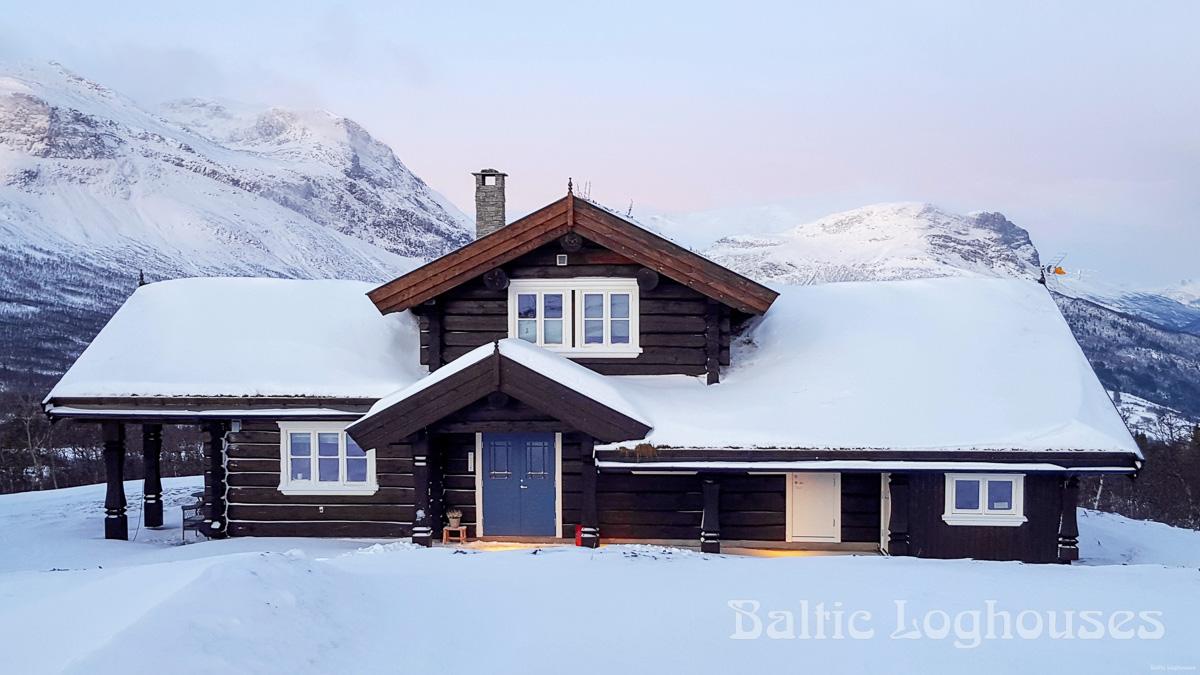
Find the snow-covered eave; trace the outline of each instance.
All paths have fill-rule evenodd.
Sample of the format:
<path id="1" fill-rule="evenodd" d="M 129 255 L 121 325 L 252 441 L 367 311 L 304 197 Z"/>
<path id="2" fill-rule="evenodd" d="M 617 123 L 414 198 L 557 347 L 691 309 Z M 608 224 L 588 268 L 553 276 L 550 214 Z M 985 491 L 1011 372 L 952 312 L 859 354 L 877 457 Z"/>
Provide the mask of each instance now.
<path id="1" fill-rule="evenodd" d="M 1138 461 L 1132 466 L 1073 466 L 1062 464 L 1030 462 L 1013 462 L 944 461 L 936 462 L 894 460 L 831 460 L 785 461 L 647 461 L 638 462 L 601 460 L 596 463 L 600 470 L 643 472 L 730 472 L 769 473 L 799 471 L 875 472 L 886 471 L 939 471 L 1046 473 L 1136 473 L 1142 464 Z"/>
<path id="2" fill-rule="evenodd" d="M 51 419 L 221 419 L 272 418 L 326 419 L 331 420 L 354 420 L 361 416 L 361 412 L 322 408 L 250 408 L 228 409 L 202 409 L 180 408 L 158 409 L 118 408 L 82 408 L 67 406 L 47 406 L 46 413 Z"/>

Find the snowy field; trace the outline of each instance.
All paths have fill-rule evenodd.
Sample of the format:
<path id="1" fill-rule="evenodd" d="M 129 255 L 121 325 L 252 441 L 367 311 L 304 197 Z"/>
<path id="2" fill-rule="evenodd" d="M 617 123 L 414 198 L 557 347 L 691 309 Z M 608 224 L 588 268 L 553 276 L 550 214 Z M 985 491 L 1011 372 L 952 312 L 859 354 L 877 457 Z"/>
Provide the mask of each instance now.
<path id="1" fill-rule="evenodd" d="M 651 547 L 611 546 L 592 551 L 572 547 L 491 551 L 413 548 L 408 543 L 301 539 L 242 539 L 180 545 L 178 504 L 199 486 L 199 478 L 168 479 L 168 528 L 139 530 L 134 542 L 108 542 L 101 538 L 103 485 L 0 497 L 0 673 L 261 673 L 740 672 L 1071 672 L 1118 673 L 1196 669 L 1200 662 L 1200 533 L 1081 511 L 1083 566 L 829 556 L 764 558 L 708 555 Z M 128 483 L 130 504 L 139 501 L 140 482 Z"/>

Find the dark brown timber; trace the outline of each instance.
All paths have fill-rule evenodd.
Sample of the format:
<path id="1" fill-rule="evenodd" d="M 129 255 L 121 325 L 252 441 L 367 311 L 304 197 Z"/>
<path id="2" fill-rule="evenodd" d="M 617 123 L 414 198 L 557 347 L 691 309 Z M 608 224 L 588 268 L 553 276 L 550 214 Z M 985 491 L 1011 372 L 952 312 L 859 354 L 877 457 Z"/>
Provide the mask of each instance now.
<path id="1" fill-rule="evenodd" d="M 162 426 L 158 424 L 142 424 L 143 440 L 144 490 L 143 518 L 145 525 L 149 527 L 161 527 L 163 523 L 162 487 L 160 472 L 160 463 L 162 440 Z"/>
<path id="2" fill-rule="evenodd" d="M 126 502 L 123 483 L 125 450 L 125 429 L 123 423 L 112 421 L 103 423 L 102 427 L 106 471 L 105 526 L 105 539 L 128 540 L 128 526 L 126 512 Z"/>

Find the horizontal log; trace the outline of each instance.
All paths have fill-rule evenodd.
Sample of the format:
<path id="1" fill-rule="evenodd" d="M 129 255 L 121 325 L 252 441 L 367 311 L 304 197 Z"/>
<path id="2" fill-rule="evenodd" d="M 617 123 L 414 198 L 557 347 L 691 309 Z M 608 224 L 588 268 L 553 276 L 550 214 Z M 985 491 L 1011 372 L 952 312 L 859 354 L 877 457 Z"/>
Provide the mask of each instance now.
<path id="1" fill-rule="evenodd" d="M 578 363 L 600 374 L 615 376 L 620 375 L 664 375 L 668 374 L 697 375 L 704 375 L 707 371 L 704 365 L 664 365 L 625 363 L 590 363 L 586 360 L 580 360 Z"/>
<path id="2" fill-rule="evenodd" d="M 277 425 L 279 423 L 275 423 L 275 428 L 273 431 L 269 430 L 247 430 L 244 426 L 241 431 L 226 433 L 226 442 L 234 444 L 273 444 L 277 446 L 280 442 L 281 435 L 280 430 Z"/>
<path id="3" fill-rule="evenodd" d="M 281 461 L 278 452 L 273 459 L 229 459 L 226 464 L 227 471 L 231 473 L 242 472 L 273 472 L 278 476 L 281 469 Z"/>
<path id="4" fill-rule="evenodd" d="M 274 473 L 230 473 L 227 477 L 227 481 L 231 487 L 256 487 L 277 488 L 280 482 L 280 475 L 277 469 Z"/>
<path id="5" fill-rule="evenodd" d="M 635 262 L 624 256 L 603 248 L 585 248 L 571 252 L 564 251 L 557 243 L 550 246 L 539 248 L 518 258 L 506 266 L 514 269 L 524 267 L 557 267 L 557 254 L 568 254 L 568 266 L 577 266 L 616 265 L 627 266 L 636 265 Z"/>
<path id="6" fill-rule="evenodd" d="M 701 522 L 701 512 L 697 511 L 690 512 L 680 511 L 646 511 L 624 510 L 604 510 L 599 515 L 599 519 L 602 526 L 607 524 L 636 525 L 692 526 L 699 527 Z"/>
<path id="7" fill-rule="evenodd" d="M 640 312 L 644 315 L 664 314 L 669 315 L 693 315 L 703 317 L 707 305 L 705 301 L 700 299 L 691 300 L 659 299 L 648 298 L 639 300 Z"/>
<path id="8" fill-rule="evenodd" d="M 706 328 L 706 322 L 703 316 L 677 315 L 645 315 L 640 318 L 640 331 L 644 333 L 685 333 L 702 334 Z"/>
<path id="9" fill-rule="evenodd" d="M 693 527 L 685 526 L 607 524 L 601 521 L 600 530 L 601 537 L 643 539 L 677 539 L 698 541 L 700 530 L 698 525 Z"/>
<path id="10" fill-rule="evenodd" d="M 782 524 L 770 526 L 745 526 L 729 525 L 721 521 L 720 538 L 724 540 L 782 541 L 786 538 L 786 527 Z"/>
<path id="11" fill-rule="evenodd" d="M 628 492 L 597 493 L 597 503 L 600 511 L 617 510 L 676 511 L 697 511 L 703 508 L 703 501 L 699 493 L 649 493 L 645 494 Z"/>
<path id="12" fill-rule="evenodd" d="M 472 348 L 508 337 L 507 328 L 506 330 L 449 332 L 443 333 L 443 344 L 448 347 L 468 347 Z"/>
<path id="13" fill-rule="evenodd" d="M 414 504 L 414 492 L 411 488 L 389 487 L 380 487 L 376 494 L 355 496 L 343 495 L 285 495 L 275 487 L 236 487 L 230 486 L 228 498 L 229 503 L 250 504 Z"/>
<path id="14" fill-rule="evenodd" d="M 275 459 L 275 461 L 279 461 L 281 454 L 281 447 L 278 438 L 274 444 L 247 444 L 243 443 L 226 445 L 226 457 L 240 459 Z"/>
<path id="15" fill-rule="evenodd" d="M 786 499 L 784 493 L 767 492 L 755 493 L 729 493 L 721 492 L 719 500 L 721 510 L 738 511 L 783 511 L 786 507 Z"/>
<path id="16" fill-rule="evenodd" d="M 513 267 L 509 272 L 509 276 L 513 279 L 566 279 L 578 277 L 601 277 L 634 279 L 641 265 L 571 265 L 565 266 Z"/>
<path id="17" fill-rule="evenodd" d="M 775 512 L 753 511 L 727 511 L 722 508 L 719 518 L 722 528 L 729 526 L 783 526 L 786 522 L 786 513 L 782 511 Z"/>
<path id="18" fill-rule="evenodd" d="M 467 300 L 449 299 L 444 304 L 444 316 L 461 315 L 479 315 L 494 314 L 507 315 L 508 306 L 507 299 Z"/>
<path id="19" fill-rule="evenodd" d="M 228 531 L 233 536 L 288 537 L 334 537 L 357 538 L 396 538 L 411 536 L 411 523 L 353 522 L 248 522 L 230 521 Z"/>
<path id="20" fill-rule="evenodd" d="M 642 493 L 657 492 L 700 492 L 700 478 L 694 475 L 642 475 L 601 473 L 597 480 L 597 492 L 638 492 Z"/>
<path id="21" fill-rule="evenodd" d="M 873 514 L 857 513 L 849 513 L 843 512 L 842 517 L 842 523 L 843 527 L 875 527 L 876 529 L 880 526 L 881 518 L 878 512 Z"/>
<path id="22" fill-rule="evenodd" d="M 342 505 L 248 505 L 232 504 L 229 508 L 229 516 L 230 520 L 249 521 L 331 521 L 412 522 L 415 516 L 415 507 L 410 505 L 368 504 Z"/>
<path id="23" fill-rule="evenodd" d="M 447 332 L 456 331 L 508 331 L 508 315 L 451 315 L 443 318 L 443 327 Z"/>

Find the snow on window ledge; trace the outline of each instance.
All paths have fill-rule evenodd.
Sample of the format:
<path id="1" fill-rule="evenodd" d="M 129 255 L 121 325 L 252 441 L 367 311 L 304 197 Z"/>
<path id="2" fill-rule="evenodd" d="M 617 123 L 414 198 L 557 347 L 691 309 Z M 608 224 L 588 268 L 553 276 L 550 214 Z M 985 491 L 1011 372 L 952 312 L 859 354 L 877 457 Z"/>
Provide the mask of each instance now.
<path id="1" fill-rule="evenodd" d="M 956 526 L 1003 526 L 1016 527 L 1028 521 L 1024 515 L 976 515 L 944 514 L 941 519 L 949 525 Z"/>
<path id="2" fill-rule="evenodd" d="M 322 488 L 292 484 L 290 485 L 280 485 L 278 489 L 283 494 L 291 496 L 312 496 L 327 495 L 350 496 L 370 496 L 375 494 L 379 488 L 378 484 L 360 487 L 349 487 L 340 485 L 329 488 Z"/>

